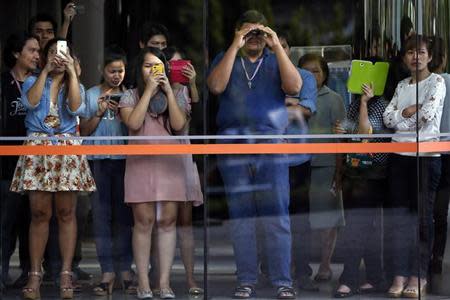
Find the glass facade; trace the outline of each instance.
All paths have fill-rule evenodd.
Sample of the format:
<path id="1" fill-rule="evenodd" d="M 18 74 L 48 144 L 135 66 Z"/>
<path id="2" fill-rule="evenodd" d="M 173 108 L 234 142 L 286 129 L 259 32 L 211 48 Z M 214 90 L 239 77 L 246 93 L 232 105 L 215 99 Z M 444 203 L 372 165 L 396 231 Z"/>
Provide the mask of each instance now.
<path id="1" fill-rule="evenodd" d="M 0 166 L 1 192 L 1 299 L 35 299 L 112 297 L 116 299 L 229 298 L 327 299 L 348 297 L 372 299 L 399 297 L 437 299 L 449 298 L 450 256 L 446 243 L 448 234 L 450 106 L 448 65 L 450 6 L 449 0 L 320 0 L 316 1 L 158 0 L 21 0 L 0 2 L 1 96 Z M 66 39 L 70 55 L 58 54 Z"/>

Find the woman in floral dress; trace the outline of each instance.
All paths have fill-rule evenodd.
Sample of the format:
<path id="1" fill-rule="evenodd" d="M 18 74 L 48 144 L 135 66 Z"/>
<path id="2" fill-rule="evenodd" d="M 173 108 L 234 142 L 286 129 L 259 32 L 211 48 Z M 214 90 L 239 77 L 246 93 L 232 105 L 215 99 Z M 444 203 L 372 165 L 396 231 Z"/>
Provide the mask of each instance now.
<path id="1" fill-rule="evenodd" d="M 71 275 L 72 262 L 76 241 L 77 226 L 76 221 L 76 192 L 83 191 L 95 191 L 95 185 L 86 158 L 79 155 L 24 155 L 19 158 L 10 191 L 29 194 L 32 219 L 30 227 L 30 245 L 31 269 L 28 282 L 23 291 L 24 299 L 36 299 L 40 297 L 40 285 L 42 277 L 41 264 L 49 233 L 49 221 L 52 214 L 52 200 L 55 199 L 56 214 L 58 219 L 60 252 L 62 257 L 62 262 L 60 290 L 62 298 L 73 298 L 73 289 Z M 79 82 L 70 51 L 57 53 L 57 39 L 48 42 L 43 54 L 46 65 L 38 76 L 31 76 L 24 82 L 22 92 L 22 103 L 27 109 L 25 124 L 30 140 L 26 141 L 24 145 L 36 145 L 43 146 L 62 145 L 67 146 L 80 144 L 80 140 L 65 139 L 76 134 L 77 116 L 84 110 L 84 92 Z"/>

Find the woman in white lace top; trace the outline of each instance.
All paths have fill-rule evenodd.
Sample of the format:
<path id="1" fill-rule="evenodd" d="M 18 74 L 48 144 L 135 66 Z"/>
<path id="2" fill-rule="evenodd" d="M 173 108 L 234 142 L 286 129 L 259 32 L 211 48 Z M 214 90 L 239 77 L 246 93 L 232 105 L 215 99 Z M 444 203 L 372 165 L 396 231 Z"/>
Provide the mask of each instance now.
<path id="1" fill-rule="evenodd" d="M 425 291 L 433 237 L 433 204 L 440 175 L 440 158 L 438 153 L 421 153 L 418 159 L 414 153 L 400 153 L 391 155 L 389 173 L 389 205 L 391 209 L 384 213 L 387 218 L 388 226 L 385 231 L 388 235 L 389 245 L 390 263 L 386 268 L 392 272 L 393 282 L 388 292 L 390 297 L 418 297 L 419 293 Z M 446 92 L 444 80 L 440 75 L 432 73 L 428 68 L 432 60 L 432 49 L 430 40 L 422 35 L 413 36 L 407 40 L 403 59 L 412 76 L 400 82 L 393 97 L 384 114 L 384 121 L 386 126 L 395 130 L 397 134 L 419 134 L 419 141 L 438 141 L 440 137 L 431 135 L 439 134 L 443 103 Z M 413 136 L 399 136 L 392 138 L 393 142 L 415 142 L 417 137 Z M 420 194 L 416 189 L 420 183 Z"/>

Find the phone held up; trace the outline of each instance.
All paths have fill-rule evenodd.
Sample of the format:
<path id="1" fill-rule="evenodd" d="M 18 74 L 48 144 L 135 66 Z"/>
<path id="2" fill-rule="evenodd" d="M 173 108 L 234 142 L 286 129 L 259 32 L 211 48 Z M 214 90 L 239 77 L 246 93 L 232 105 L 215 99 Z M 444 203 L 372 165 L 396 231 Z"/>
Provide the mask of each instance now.
<path id="1" fill-rule="evenodd" d="M 63 53 L 66 54 L 67 52 L 67 41 L 63 41 L 63 40 L 61 41 L 57 41 L 57 55 L 60 56 L 64 56 Z"/>
<path id="2" fill-rule="evenodd" d="M 156 64 L 151 67 L 151 72 L 154 77 L 161 74 L 164 74 L 165 71 L 164 66 L 163 64 Z"/>
<path id="3" fill-rule="evenodd" d="M 171 60 L 173 61 L 169 61 L 170 67 L 170 81 L 171 83 L 175 83 L 188 84 L 189 82 L 189 78 L 182 74 L 182 70 L 186 66 L 192 62 L 189 60 Z"/>

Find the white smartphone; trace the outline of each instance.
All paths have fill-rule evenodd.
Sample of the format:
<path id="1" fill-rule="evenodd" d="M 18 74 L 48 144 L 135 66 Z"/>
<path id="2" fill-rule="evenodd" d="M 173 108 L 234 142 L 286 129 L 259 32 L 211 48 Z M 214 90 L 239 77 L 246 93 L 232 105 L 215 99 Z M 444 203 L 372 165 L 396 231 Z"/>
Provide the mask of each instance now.
<path id="1" fill-rule="evenodd" d="M 67 41 L 57 41 L 57 55 L 63 56 L 62 53 L 67 53 Z"/>

